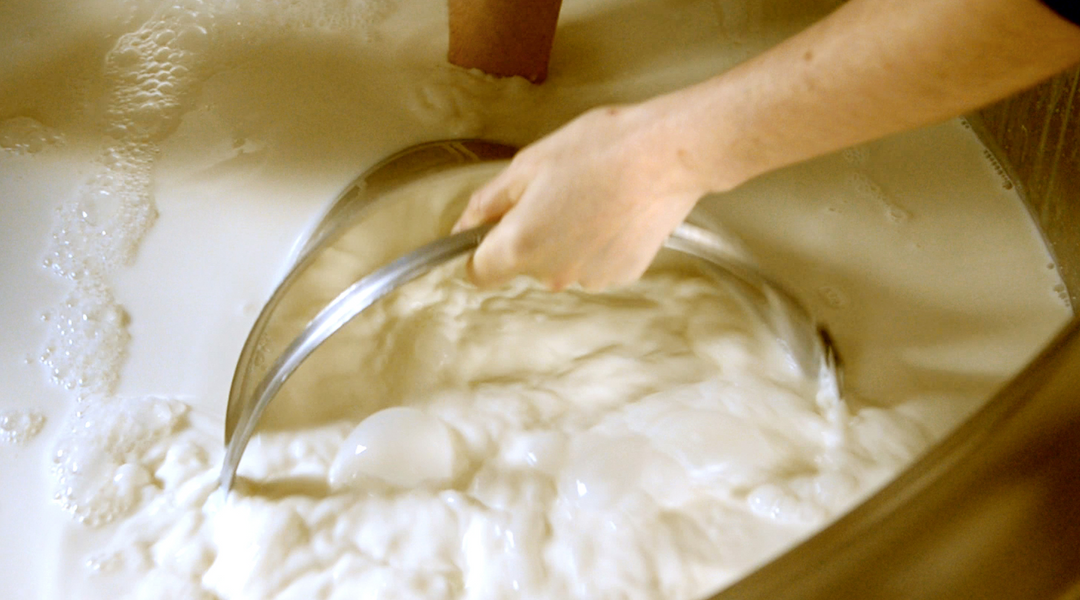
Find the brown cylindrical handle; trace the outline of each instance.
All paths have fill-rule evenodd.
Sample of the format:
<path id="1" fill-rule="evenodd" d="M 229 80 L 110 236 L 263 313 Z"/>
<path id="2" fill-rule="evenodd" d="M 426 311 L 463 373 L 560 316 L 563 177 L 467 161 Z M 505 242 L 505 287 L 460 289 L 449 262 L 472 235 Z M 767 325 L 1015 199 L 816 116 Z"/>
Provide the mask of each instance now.
<path id="1" fill-rule="evenodd" d="M 449 45 L 448 60 L 453 64 L 467 68 L 476 68 L 495 76 L 521 76 L 534 83 L 541 83 L 547 76 L 549 59 L 562 0 L 448 0 L 449 18 Z"/>

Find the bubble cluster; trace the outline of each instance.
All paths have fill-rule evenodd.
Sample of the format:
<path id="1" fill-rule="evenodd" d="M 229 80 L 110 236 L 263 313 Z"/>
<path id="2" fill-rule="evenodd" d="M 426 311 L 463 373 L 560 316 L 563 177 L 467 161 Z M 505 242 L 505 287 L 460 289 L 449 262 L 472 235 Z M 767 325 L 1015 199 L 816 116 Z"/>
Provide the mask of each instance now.
<path id="1" fill-rule="evenodd" d="M 126 325 L 126 313 L 114 298 L 110 288 L 98 280 L 88 279 L 78 283 L 63 301 L 42 315 L 42 319 L 47 325 L 45 344 L 40 357 L 54 383 L 66 389 L 83 393 L 109 393 L 115 388 L 130 338 Z"/>
<path id="2" fill-rule="evenodd" d="M 1062 302 L 1067 306 L 1071 306 L 1070 296 L 1067 287 L 1063 284 L 1058 284 L 1053 287 L 1053 291 Z"/>
<path id="3" fill-rule="evenodd" d="M 131 142 L 159 142 L 174 129 L 202 77 L 212 39 L 213 14 L 201 0 L 188 0 L 167 4 L 135 31 L 121 36 L 105 58 L 105 72 L 112 86 L 107 113 L 108 125 L 107 133 L 116 139 Z"/>
<path id="4" fill-rule="evenodd" d="M 1002 188 L 1006 190 L 1012 190 L 1014 187 L 1014 183 L 1006 170 L 1002 164 L 990 150 L 984 148 L 983 156 L 1000 179 L 1001 181 Z"/>
<path id="5" fill-rule="evenodd" d="M 0 148 L 16 154 L 34 154 L 63 143 L 64 139 L 62 135 L 54 130 L 29 117 L 19 116 L 0 122 Z"/>
<path id="6" fill-rule="evenodd" d="M 0 412 L 0 442 L 7 444 L 16 445 L 24 444 L 34 438 L 43 428 L 46 420 L 44 415 L 38 411 L 30 410 L 9 409 Z"/>
<path id="7" fill-rule="evenodd" d="M 250 0 L 222 3 L 199 0 L 182 0 L 164 3 L 137 28 L 119 37 L 105 57 L 106 99 L 104 123 L 107 145 L 95 163 L 95 171 L 80 187 L 75 195 L 58 207 L 50 245 L 42 265 L 56 276 L 75 283 L 69 296 L 45 315 L 52 326 L 41 358 L 55 380 L 66 388 L 86 393 L 108 393 L 115 385 L 128 343 L 122 308 L 113 301 L 109 286 L 111 275 L 131 262 L 158 215 L 152 192 L 151 174 L 159 143 L 176 129 L 184 112 L 190 108 L 202 82 L 227 61 L 216 41 L 216 22 L 228 22 L 231 38 L 265 42 L 284 28 L 314 28 L 368 32 L 386 10 L 386 2 L 373 0 L 348 0 L 341 2 L 261 2 Z M 59 141 L 60 137 L 30 118 L 19 117 L 0 124 L 0 147 L 29 152 Z M 131 5 L 131 20 L 141 6 Z"/>
<path id="8" fill-rule="evenodd" d="M 211 35 L 213 15 L 199 0 L 165 4 L 136 31 L 121 36 L 105 57 L 105 72 L 108 83 L 106 126 L 109 143 L 98 159 L 95 173 L 80 187 L 76 194 L 57 209 L 51 243 L 42 265 L 57 276 L 75 283 L 65 300 L 44 315 L 51 324 L 41 359 L 56 382 L 68 389 L 88 393 L 107 393 L 115 387 L 129 340 L 122 308 L 115 302 L 108 283 L 113 272 L 132 261 L 141 242 L 157 218 L 150 174 L 158 143 L 174 130 L 197 88 Z"/>
<path id="9" fill-rule="evenodd" d="M 149 194 L 150 178 L 150 162 L 133 151 L 123 152 L 113 150 L 106 153 L 99 170 L 82 185 L 75 196 L 59 206 L 56 210 L 50 245 L 42 265 L 56 276 L 73 281 L 96 278 L 102 280 L 119 268 L 131 262 L 141 241 L 156 219 L 157 213 Z"/>
<path id="10" fill-rule="evenodd" d="M 155 486 L 152 474 L 156 465 L 162 462 L 169 445 L 169 436 L 178 429 L 186 412 L 186 405 L 178 401 L 158 398 L 121 398 L 102 396 L 80 405 L 67 424 L 65 433 L 57 445 L 54 456 L 54 498 L 81 523 L 94 527 L 101 526 L 129 513 L 140 503 L 146 486 Z"/>

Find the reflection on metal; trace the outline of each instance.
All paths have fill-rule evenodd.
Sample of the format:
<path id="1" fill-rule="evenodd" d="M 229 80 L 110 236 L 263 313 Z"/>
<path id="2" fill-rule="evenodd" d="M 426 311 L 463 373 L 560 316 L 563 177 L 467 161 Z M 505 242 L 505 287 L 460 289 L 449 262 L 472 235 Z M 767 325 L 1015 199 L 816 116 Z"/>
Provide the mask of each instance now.
<path id="1" fill-rule="evenodd" d="M 267 331 L 288 291 L 301 286 L 300 279 L 304 271 L 346 231 L 363 222 L 364 212 L 379 202 L 383 195 L 428 175 L 457 166 L 509 158 L 516 150 L 512 147 L 481 140 L 446 140 L 415 145 L 399 152 L 362 174 L 331 206 L 300 250 L 300 256 L 264 307 L 250 333 L 235 372 L 226 414 L 225 433 L 226 452 L 220 476 L 221 489 L 229 493 L 244 451 L 267 407 L 291 376 L 312 353 L 356 316 L 402 285 L 477 247 L 492 226 L 486 225 L 429 242 L 368 273 L 344 289 L 304 326 L 269 366 L 255 357 L 265 357 Z M 677 227 L 665 243 L 665 248 L 700 259 L 701 268 L 720 283 L 730 286 L 752 308 L 785 348 L 794 367 L 809 381 L 813 382 L 826 412 L 840 407 L 842 379 L 838 356 L 826 331 L 796 297 L 765 275 L 728 240 L 708 230 L 684 223 Z"/>
<path id="2" fill-rule="evenodd" d="M 1021 94 L 980 112 L 976 121 L 982 125 L 989 142 L 1010 165 L 1014 176 L 1021 184 L 1032 211 L 1054 254 L 1075 307 L 1080 299 L 1080 102 L 1077 98 L 1080 69 L 1074 69 L 1043 84 L 1031 91 Z"/>
<path id="3" fill-rule="evenodd" d="M 712 600 L 893 600 L 976 599 L 1031 600 L 1080 598 L 1080 320 L 1074 318 L 1037 358 L 978 413 L 873 497 L 831 526 L 716 596 Z M 1021 188 L 1054 254 L 1075 307 L 1080 296 L 1080 104 L 1076 100 L 1080 71 L 1073 70 L 1028 92 L 984 110 L 971 118 Z"/>
<path id="4" fill-rule="evenodd" d="M 226 414 L 224 439 L 227 450 L 220 479 L 224 490 L 230 489 L 241 457 L 265 403 L 257 410 L 252 398 L 257 384 L 263 381 L 269 367 L 265 359 L 266 355 L 275 356 L 280 352 L 267 330 L 279 306 L 304 272 L 320 254 L 368 212 L 377 199 L 410 181 L 453 167 L 488 160 L 505 160 L 512 157 L 516 148 L 483 140 L 462 139 L 433 142 L 414 146 L 391 156 L 372 167 L 346 188 L 308 236 L 293 265 L 262 309 L 242 349 L 233 378 Z"/>

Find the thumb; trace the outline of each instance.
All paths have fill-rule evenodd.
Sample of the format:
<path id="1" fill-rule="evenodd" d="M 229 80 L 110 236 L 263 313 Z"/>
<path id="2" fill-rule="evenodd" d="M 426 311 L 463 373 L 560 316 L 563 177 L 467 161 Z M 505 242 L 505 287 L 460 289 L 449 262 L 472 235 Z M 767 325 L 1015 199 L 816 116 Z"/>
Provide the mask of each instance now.
<path id="1" fill-rule="evenodd" d="M 510 279 L 513 275 L 515 266 L 512 255 L 508 250 L 508 242 L 505 234 L 507 227 L 501 224 L 491 230 L 468 261 L 466 269 L 469 280 L 479 288 L 488 288 L 496 286 Z"/>
<path id="2" fill-rule="evenodd" d="M 515 205 L 523 192 L 524 184 L 510 179 L 505 172 L 497 177 L 482 188 L 473 193 L 465 209 L 452 229 L 452 233 L 457 233 L 487 223 L 497 221 Z"/>

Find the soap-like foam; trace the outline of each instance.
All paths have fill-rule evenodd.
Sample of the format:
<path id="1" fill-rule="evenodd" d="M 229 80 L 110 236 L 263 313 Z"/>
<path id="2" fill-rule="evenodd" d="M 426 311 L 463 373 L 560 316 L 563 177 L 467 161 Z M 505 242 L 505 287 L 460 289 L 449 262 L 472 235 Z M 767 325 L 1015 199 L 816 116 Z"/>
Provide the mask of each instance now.
<path id="1" fill-rule="evenodd" d="M 55 382 L 80 394 L 113 392 L 130 340 L 122 309 L 112 297 L 111 276 L 118 269 L 130 264 L 158 215 L 151 191 L 151 173 L 158 143 L 174 130 L 206 73 L 207 51 L 211 43 L 213 16 L 201 0 L 188 0 L 162 6 L 139 29 L 121 36 L 105 57 L 107 146 L 98 159 L 97 172 L 57 209 L 51 244 L 42 263 L 51 273 L 75 284 L 65 301 L 44 314 L 52 324 L 41 359 Z"/>
<path id="2" fill-rule="evenodd" d="M 252 45 L 278 37 L 281 28 L 347 32 L 368 40 L 372 29 L 389 10 L 384 0 L 351 0 L 344 2 L 243 1 L 223 4 L 201 0 L 172 0 L 153 7 L 150 17 L 132 31 L 120 35 L 104 58 L 106 146 L 97 160 L 96 171 L 73 196 L 57 208 L 51 243 L 42 266 L 64 280 L 94 282 L 76 285 L 65 301 L 47 313 L 65 320 L 72 308 L 96 307 L 111 296 L 111 277 L 117 270 L 132 263 L 140 245 L 158 217 L 151 174 L 160 143 L 176 129 L 183 114 L 190 109 L 205 79 L 228 63 L 228 56 L 218 49 L 217 23 L 222 22 L 231 27 L 230 36 L 246 38 Z M 124 323 L 112 322 L 90 332 L 90 324 L 76 331 L 70 327 L 51 329 L 43 360 L 57 384 L 84 394 L 113 391 L 129 340 Z M 0 147 L 28 154 L 62 142 L 62 136 L 24 116 L 0 123 Z M 64 354 L 85 346 L 84 339 L 102 347 L 74 359 Z M 136 2 L 128 7 L 132 16 L 147 8 Z"/>
<path id="3" fill-rule="evenodd" d="M 136 508 L 142 499 L 143 488 L 155 486 L 152 473 L 167 451 L 167 438 L 181 423 L 187 407 L 176 401 L 157 398 L 119 398 L 103 396 L 89 398 L 79 406 L 66 425 L 66 432 L 55 449 L 54 458 L 55 500 L 80 522 L 92 527 L 104 525 Z"/>
<path id="4" fill-rule="evenodd" d="M 0 443 L 15 445 L 25 444 L 34 438 L 44 427 L 46 420 L 45 415 L 39 411 L 33 410 L 8 409 L 0 411 Z"/>
<path id="5" fill-rule="evenodd" d="M 115 300 L 109 287 L 97 280 L 89 278 L 77 282 L 75 287 L 62 302 L 41 316 L 47 327 L 46 343 L 39 358 L 53 381 L 67 390 L 78 391 L 81 395 L 111 392 L 117 383 L 130 338 L 126 325 L 126 317 L 123 309 Z"/>

